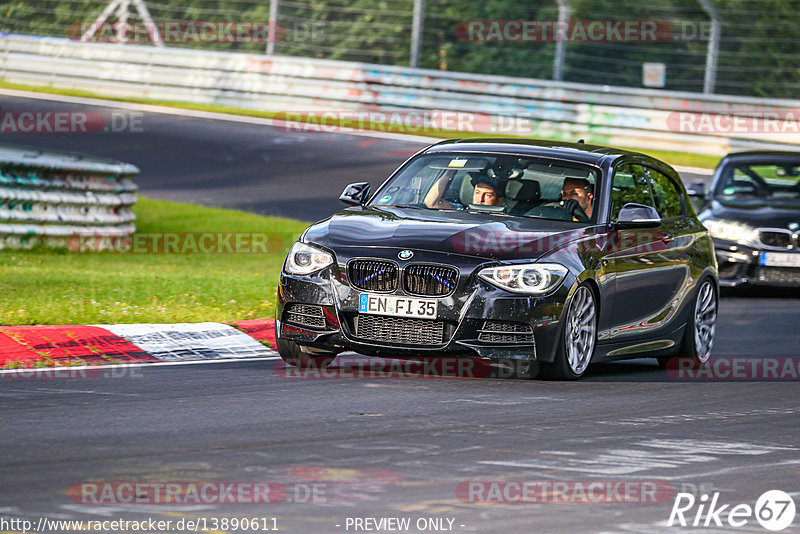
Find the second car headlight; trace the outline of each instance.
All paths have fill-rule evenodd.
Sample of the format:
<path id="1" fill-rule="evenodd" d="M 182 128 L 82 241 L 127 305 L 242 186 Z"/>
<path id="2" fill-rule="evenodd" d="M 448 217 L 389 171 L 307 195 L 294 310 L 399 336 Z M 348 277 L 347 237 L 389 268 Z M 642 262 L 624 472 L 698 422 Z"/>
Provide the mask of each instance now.
<path id="1" fill-rule="evenodd" d="M 307 275 L 325 268 L 333 263 L 333 256 L 327 252 L 307 244 L 299 242 L 295 242 L 288 254 L 284 266 L 285 273 L 296 275 Z"/>
<path id="2" fill-rule="evenodd" d="M 732 241 L 744 244 L 749 244 L 756 240 L 756 231 L 752 228 L 744 224 L 731 221 L 719 220 L 711 220 L 702 222 L 707 227 L 712 238 Z"/>
<path id="3" fill-rule="evenodd" d="M 542 264 L 527 264 L 500 266 L 483 269 L 478 273 L 479 277 L 496 286 L 511 292 L 535 295 L 540 295 L 548 293 L 560 285 L 567 273 L 567 268 L 559 264 L 544 263 Z"/>

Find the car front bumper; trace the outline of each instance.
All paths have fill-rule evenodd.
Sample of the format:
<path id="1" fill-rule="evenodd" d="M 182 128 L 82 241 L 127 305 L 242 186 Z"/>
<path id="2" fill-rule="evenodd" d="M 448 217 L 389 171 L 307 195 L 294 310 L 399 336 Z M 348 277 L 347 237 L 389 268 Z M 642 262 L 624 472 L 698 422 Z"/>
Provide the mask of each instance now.
<path id="1" fill-rule="evenodd" d="M 737 287 L 747 285 L 754 285 L 788 287 L 800 287 L 800 267 L 771 266 L 762 264 L 762 253 L 775 253 L 775 250 L 769 250 L 751 247 L 737 243 L 726 241 L 715 240 L 715 249 L 719 270 L 719 283 L 721 287 Z M 800 252 L 788 252 L 799 256 Z"/>
<path id="2" fill-rule="evenodd" d="M 575 279 L 570 274 L 555 292 L 545 297 L 534 297 L 509 293 L 470 275 L 465 278 L 452 296 L 439 298 L 437 322 L 441 322 L 443 331 L 440 343 L 405 343 L 390 336 L 402 337 L 397 328 L 426 328 L 435 320 L 415 319 L 411 322 L 369 314 L 371 320 L 389 324 L 390 335 L 383 339 L 364 339 L 355 326 L 359 319 L 358 302 L 360 294 L 369 292 L 351 287 L 335 267 L 310 276 L 295 276 L 282 273 L 279 284 L 276 312 L 276 333 L 278 337 L 309 347 L 337 352 L 352 351 L 371 356 L 419 358 L 441 356 L 461 356 L 486 358 L 494 360 L 531 360 L 553 362 L 565 303 Z M 513 323 L 529 330 L 513 336 L 513 342 L 487 341 L 487 322 Z M 321 318 L 315 318 L 313 326 L 302 324 L 291 313 L 295 304 L 322 307 Z M 401 290 L 392 294 L 403 295 Z"/>

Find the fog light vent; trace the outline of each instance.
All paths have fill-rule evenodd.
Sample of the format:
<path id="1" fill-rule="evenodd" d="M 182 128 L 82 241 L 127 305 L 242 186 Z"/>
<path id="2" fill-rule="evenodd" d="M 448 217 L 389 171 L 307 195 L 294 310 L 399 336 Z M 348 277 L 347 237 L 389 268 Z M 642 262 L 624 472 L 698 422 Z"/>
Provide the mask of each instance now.
<path id="1" fill-rule="evenodd" d="M 320 329 L 325 328 L 326 324 L 322 307 L 317 305 L 300 304 L 295 303 L 287 305 L 285 315 L 285 323 L 304 327 Z"/>
<path id="2" fill-rule="evenodd" d="M 485 321 L 482 328 L 478 330 L 479 333 L 478 340 L 482 342 L 491 343 L 514 344 L 533 344 L 534 340 L 532 327 L 529 324 L 497 321 Z"/>

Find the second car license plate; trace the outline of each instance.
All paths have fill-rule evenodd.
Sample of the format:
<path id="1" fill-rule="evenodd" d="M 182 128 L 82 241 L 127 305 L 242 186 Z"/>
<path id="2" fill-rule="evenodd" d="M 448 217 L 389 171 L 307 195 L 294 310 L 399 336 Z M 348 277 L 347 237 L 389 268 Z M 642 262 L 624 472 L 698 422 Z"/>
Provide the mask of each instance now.
<path id="1" fill-rule="evenodd" d="M 762 252 L 760 258 L 760 264 L 764 266 L 791 267 L 800 267 L 800 253 L 780 253 Z"/>
<path id="2" fill-rule="evenodd" d="M 435 319 L 437 316 L 437 311 L 438 301 L 433 299 L 423 299 L 402 297 L 386 295 L 377 295 L 362 293 L 359 299 L 359 313 Z"/>

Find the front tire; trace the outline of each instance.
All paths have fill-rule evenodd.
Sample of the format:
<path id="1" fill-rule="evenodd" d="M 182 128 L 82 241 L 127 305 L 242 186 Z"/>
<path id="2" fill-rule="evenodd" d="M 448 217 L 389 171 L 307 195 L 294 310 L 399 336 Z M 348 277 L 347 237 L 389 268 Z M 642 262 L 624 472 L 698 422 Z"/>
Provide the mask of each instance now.
<path id="1" fill-rule="evenodd" d="M 336 357 L 337 353 L 317 349 L 313 349 L 315 353 L 311 354 L 303 351 L 300 345 L 292 341 L 285 340 L 278 338 L 276 341 L 278 354 L 286 364 L 305 369 L 323 369 L 329 366 L 333 362 Z"/>
<path id="2" fill-rule="evenodd" d="M 543 369 L 547 378 L 558 380 L 575 380 L 583 376 L 593 356 L 596 343 L 597 331 L 597 307 L 595 295 L 591 288 L 586 284 L 582 284 L 575 291 L 568 304 L 554 362 Z"/>

